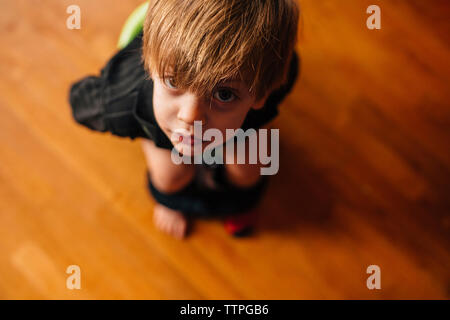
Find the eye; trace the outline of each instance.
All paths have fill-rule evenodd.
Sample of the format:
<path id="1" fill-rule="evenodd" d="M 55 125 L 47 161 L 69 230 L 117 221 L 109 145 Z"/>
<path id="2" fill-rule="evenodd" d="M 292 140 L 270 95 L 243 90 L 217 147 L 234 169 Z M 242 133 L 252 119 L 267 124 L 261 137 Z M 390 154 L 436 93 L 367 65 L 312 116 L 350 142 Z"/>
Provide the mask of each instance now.
<path id="1" fill-rule="evenodd" d="M 164 81 L 165 85 L 171 89 L 175 89 L 177 88 L 175 83 L 173 77 L 166 77 Z"/>
<path id="2" fill-rule="evenodd" d="M 227 89 L 218 89 L 214 94 L 214 98 L 221 102 L 223 102 L 228 103 L 233 101 L 237 98 L 236 96 L 231 90 Z"/>

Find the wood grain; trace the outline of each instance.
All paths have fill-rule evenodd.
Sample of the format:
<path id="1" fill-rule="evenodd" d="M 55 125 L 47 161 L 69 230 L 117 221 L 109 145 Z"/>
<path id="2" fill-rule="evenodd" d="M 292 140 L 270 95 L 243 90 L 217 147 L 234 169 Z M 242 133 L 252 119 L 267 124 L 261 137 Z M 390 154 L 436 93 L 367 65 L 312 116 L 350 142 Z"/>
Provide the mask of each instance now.
<path id="1" fill-rule="evenodd" d="M 219 221 L 201 221 L 195 224 L 192 236 L 182 243 L 157 232 L 152 223 L 153 201 L 145 188 L 145 161 L 138 142 L 89 131 L 73 122 L 67 99 L 69 84 L 87 74 L 95 74 L 113 54 L 122 23 L 141 0 L 118 1 L 76 1 L 81 8 L 82 20 L 81 30 L 67 30 L 66 25 L 66 8 L 72 1 L 0 1 L 0 36 L 3 43 L 0 60 L 0 299 L 311 299 L 450 298 L 450 216 L 450 130 L 449 83 L 450 3 L 444 0 L 422 1 L 417 0 L 377 1 L 382 11 L 382 30 L 366 29 L 366 9 L 372 2 L 364 0 L 330 1 L 301 0 L 303 16 L 299 48 L 303 61 L 301 79 L 281 107 L 279 116 L 271 126 L 281 129 L 281 170 L 270 182 L 268 193 L 262 204 L 259 228 L 254 237 L 242 240 L 229 238 Z M 73 264 L 80 265 L 82 274 L 82 290 L 66 290 L 66 267 Z M 368 290 L 366 269 L 371 263 L 381 267 L 382 290 Z"/>

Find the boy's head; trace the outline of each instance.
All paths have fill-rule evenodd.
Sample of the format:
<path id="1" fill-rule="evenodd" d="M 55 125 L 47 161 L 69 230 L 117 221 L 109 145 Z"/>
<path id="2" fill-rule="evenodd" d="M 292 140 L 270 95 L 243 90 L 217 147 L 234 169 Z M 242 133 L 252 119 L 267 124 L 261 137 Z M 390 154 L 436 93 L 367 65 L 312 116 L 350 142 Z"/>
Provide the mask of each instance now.
<path id="1" fill-rule="evenodd" d="M 143 59 L 146 69 L 154 80 L 154 106 L 155 116 L 168 137 L 173 130 L 181 127 L 191 133 L 192 120 L 204 120 L 207 128 L 215 127 L 222 131 L 226 128 L 234 129 L 239 128 L 250 108 L 258 109 L 263 106 L 265 100 L 271 92 L 284 84 L 290 61 L 296 40 L 299 12 L 294 0 L 151 0 L 144 26 L 143 47 Z M 181 106 L 196 105 L 198 110 L 182 110 Z M 208 115 L 198 107 L 202 104 L 210 108 Z"/>
<path id="2" fill-rule="evenodd" d="M 266 94 L 284 83 L 287 69 L 297 36 L 298 10 L 294 0 L 151 0 L 144 28 L 143 58 L 149 74 L 157 73 L 163 78 L 169 73 L 180 88 L 188 89 L 201 95 L 210 94 L 219 82 L 230 79 L 242 79 L 256 99 L 263 98 Z"/>

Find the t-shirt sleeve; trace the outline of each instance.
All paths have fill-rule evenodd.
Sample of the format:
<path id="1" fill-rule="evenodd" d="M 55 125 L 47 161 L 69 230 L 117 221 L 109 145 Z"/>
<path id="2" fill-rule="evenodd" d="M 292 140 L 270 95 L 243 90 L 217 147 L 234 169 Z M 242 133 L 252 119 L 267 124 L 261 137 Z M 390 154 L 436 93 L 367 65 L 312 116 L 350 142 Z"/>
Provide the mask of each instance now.
<path id="1" fill-rule="evenodd" d="M 153 138 L 144 130 L 135 116 L 135 110 L 138 103 L 139 91 L 147 79 L 147 76 L 141 60 L 141 54 L 142 34 L 140 34 L 127 46 L 115 54 L 101 71 L 100 76 L 87 76 L 74 83 L 70 88 L 69 99 L 73 117 L 76 122 L 92 130 L 103 132 L 110 132 L 115 135 L 123 137 L 128 137 L 132 139 L 139 137 Z"/>

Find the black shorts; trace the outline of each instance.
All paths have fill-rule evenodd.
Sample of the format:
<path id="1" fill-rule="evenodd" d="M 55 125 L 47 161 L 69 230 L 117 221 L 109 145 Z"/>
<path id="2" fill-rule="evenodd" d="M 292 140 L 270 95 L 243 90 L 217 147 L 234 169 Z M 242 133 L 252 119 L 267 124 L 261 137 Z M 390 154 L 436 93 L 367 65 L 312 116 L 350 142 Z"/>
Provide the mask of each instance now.
<path id="1" fill-rule="evenodd" d="M 198 175 L 184 188 L 177 192 L 168 194 L 161 192 L 155 188 L 151 181 L 149 174 L 147 172 L 147 181 L 150 192 L 156 201 L 171 209 L 181 211 L 186 216 L 192 218 L 221 218 L 227 216 L 240 214 L 252 209 L 257 206 L 263 195 L 266 189 L 268 181 L 268 176 L 262 175 L 258 183 L 250 188 L 237 187 L 229 183 L 225 176 L 225 165 L 221 164 L 208 165 L 201 163 L 202 169 L 210 173 L 215 183 L 214 188 L 208 187 L 198 179 Z"/>

